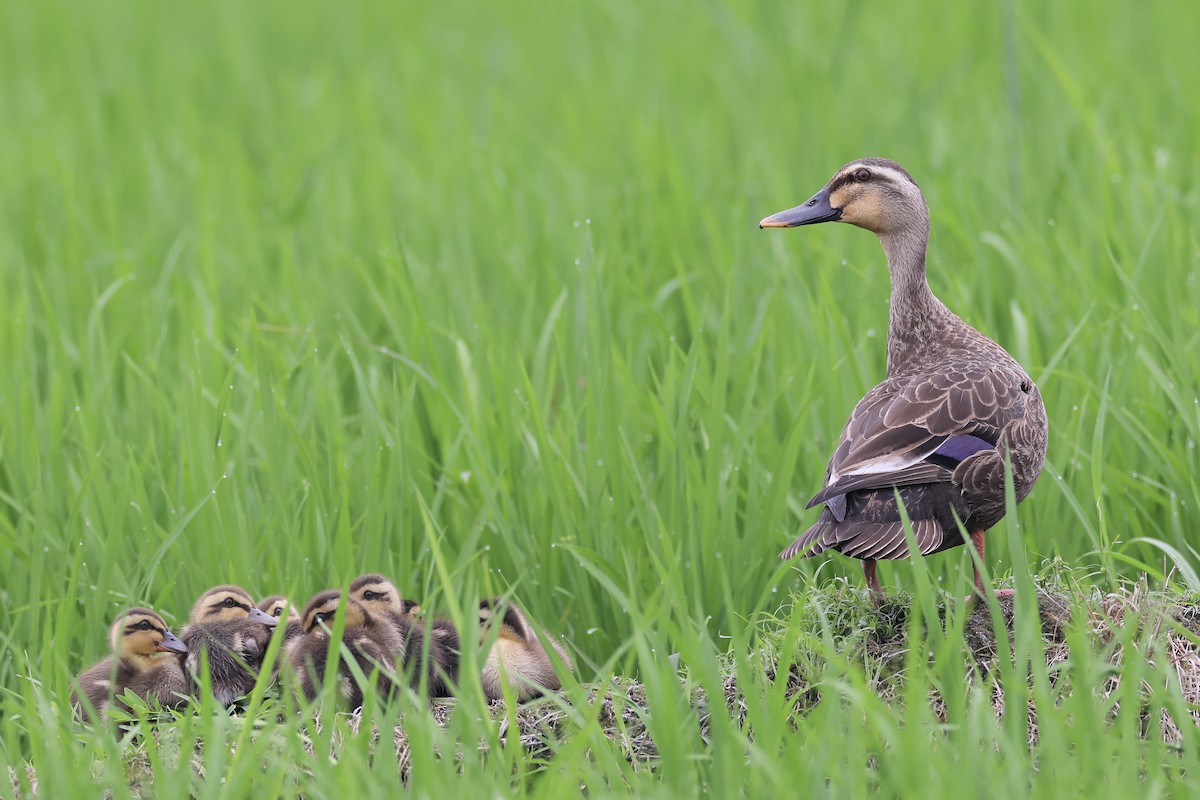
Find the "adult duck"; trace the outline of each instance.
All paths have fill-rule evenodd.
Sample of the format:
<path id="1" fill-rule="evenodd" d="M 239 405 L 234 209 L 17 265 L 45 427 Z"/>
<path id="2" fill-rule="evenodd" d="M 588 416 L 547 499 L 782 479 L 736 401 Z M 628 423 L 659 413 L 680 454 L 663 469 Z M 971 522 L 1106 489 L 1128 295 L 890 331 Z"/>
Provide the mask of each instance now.
<path id="1" fill-rule="evenodd" d="M 924 556 L 964 544 L 964 529 L 983 561 L 985 532 L 1005 515 L 1005 459 L 1010 463 L 1017 502 L 1029 495 L 1044 465 L 1049 427 L 1040 392 L 1030 377 L 1003 348 L 956 316 L 932 292 L 926 279 L 926 251 L 930 228 L 929 210 L 921 190 L 906 170 L 891 160 L 868 158 L 848 163 L 806 203 L 763 219 L 759 226 L 785 228 L 838 220 L 875 232 L 887 257 L 891 286 L 886 379 L 869 391 L 853 409 L 828 465 L 824 485 L 807 506 L 823 505 L 816 523 L 779 554 L 784 560 L 834 550 L 862 560 L 866 582 L 877 598 L 883 594 L 876 573 L 876 560 L 907 558 L 910 553 L 901 518 L 901 505 L 907 514 L 916 546 Z M 984 587 L 977 561 L 974 578 L 976 590 L 982 596 Z"/>

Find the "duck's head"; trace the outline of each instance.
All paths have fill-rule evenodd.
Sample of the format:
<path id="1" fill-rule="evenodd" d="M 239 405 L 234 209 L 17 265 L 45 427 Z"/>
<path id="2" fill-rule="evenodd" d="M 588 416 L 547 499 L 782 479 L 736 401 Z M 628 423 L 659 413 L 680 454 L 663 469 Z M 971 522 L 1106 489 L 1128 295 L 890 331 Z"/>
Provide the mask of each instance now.
<path id="1" fill-rule="evenodd" d="M 193 607 L 189 619 L 190 624 L 206 624 L 218 622 L 237 621 L 249 619 L 272 627 L 277 624 L 277 619 L 257 607 L 248 592 L 238 586 L 222 585 L 210 589 L 201 595 Z"/>
<path id="2" fill-rule="evenodd" d="M 894 161 L 878 158 L 863 158 L 849 163 L 840 169 L 826 185 L 802 205 L 769 216 L 760 221 L 760 228 L 771 227 L 787 228 L 832 221 L 846 222 L 882 235 L 909 228 L 922 222 L 928 225 L 928 208 L 919 187 L 906 170 Z"/>
<path id="3" fill-rule="evenodd" d="M 300 622 L 300 613 L 284 595 L 272 595 L 259 602 L 258 609 L 278 622 L 286 615 L 288 622 Z"/>
<path id="4" fill-rule="evenodd" d="M 356 578 L 349 586 L 349 597 L 372 613 L 388 613 L 403 616 L 411 616 L 411 609 L 416 606 L 414 602 L 405 600 L 394 583 L 382 575 L 376 574 L 367 574 Z"/>
<path id="5" fill-rule="evenodd" d="M 187 653 L 187 648 L 183 642 L 170 632 L 165 622 L 159 614 L 147 608 L 130 608 L 119 617 L 110 630 L 110 642 L 113 652 L 125 658 L 143 658 L 162 652 Z"/>
<path id="6" fill-rule="evenodd" d="M 518 639 L 523 641 L 527 639 L 527 631 L 525 619 L 515 604 L 506 602 L 500 598 L 488 599 L 480 602 L 479 617 L 480 626 L 485 638 L 493 625 L 499 625 L 499 634 L 500 638 Z"/>
<path id="7" fill-rule="evenodd" d="M 370 623 L 371 618 L 367 610 L 359 603 L 352 599 L 343 604 L 341 590 L 330 589 L 320 592 L 311 598 L 302 615 L 302 631 L 305 635 L 324 628 L 332 628 L 335 617 L 340 613 L 345 617 L 345 629 L 363 628 Z"/>

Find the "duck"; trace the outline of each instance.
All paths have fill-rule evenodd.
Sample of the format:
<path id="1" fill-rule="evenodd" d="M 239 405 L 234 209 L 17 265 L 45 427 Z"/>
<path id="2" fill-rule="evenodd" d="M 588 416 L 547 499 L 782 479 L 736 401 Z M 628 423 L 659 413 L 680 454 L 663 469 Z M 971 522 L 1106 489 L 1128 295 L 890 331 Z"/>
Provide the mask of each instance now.
<path id="1" fill-rule="evenodd" d="M 162 617 L 154 611 L 143 607 L 134 607 L 123 612 L 110 627 L 109 636 L 111 654 L 81 673 L 75 680 L 76 689 L 71 698 L 72 708 L 86 720 L 106 719 L 110 708 L 114 705 L 128 713 L 131 709 L 119 698 L 128 690 L 163 707 L 176 708 L 187 702 L 190 686 L 178 656 L 187 652 L 186 645 L 170 631 Z"/>
<path id="2" fill-rule="evenodd" d="M 421 620 L 421 608 L 416 601 L 402 597 L 395 584 L 380 574 L 370 573 L 358 577 L 349 586 L 350 597 L 378 616 L 390 620 L 405 643 L 403 650 L 398 656 L 398 665 L 410 674 L 414 688 L 419 688 L 423 675 L 430 698 L 451 696 L 458 677 L 459 655 L 459 638 L 454 624 L 446 620 L 436 620 L 426 626 Z"/>
<path id="3" fill-rule="evenodd" d="M 183 665 L 197 690 L 201 685 L 201 654 L 206 653 L 213 697 L 222 705 L 229 706 L 237 699 L 250 693 L 256 682 L 258 670 L 277 619 L 259 609 L 247 591 L 235 585 L 219 585 L 204 592 L 195 603 L 190 613 L 188 625 L 179 634 L 187 649 Z"/>
<path id="4" fill-rule="evenodd" d="M 513 690 L 519 703 L 541 696 L 544 692 L 561 690 L 561 681 L 535 630 L 515 603 L 498 598 L 480 601 L 479 619 L 484 641 L 488 640 L 493 626 L 498 627 L 495 640 L 489 650 L 481 670 L 481 677 L 485 696 L 490 700 L 502 699 L 505 682 Z M 569 672 L 574 670 L 573 662 L 562 644 L 552 637 L 545 637 Z"/>
<path id="5" fill-rule="evenodd" d="M 349 649 L 363 675 L 369 679 L 374 675 L 375 686 L 385 698 L 395 691 L 396 656 L 404 649 L 404 641 L 395 627 L 389 620 L 378 617 L 357 601 L 350 599 L 344 601 L 340 590 L 330 589 L 318 593 L 309 601 L 301 617 L 302 634 L 288 646 L 287 662 L 297 678 L 300 692 L 312 703 L 320 693 L 331 648 L 336 651 L 340 644 L 331 640 L 331 635 L 337 614 L 344 614 L 342 643 Z M 349 702 L 351 710 L 360 708 L 364 701 L 364 686 L 360 684 L 347 663 L 339 658 L 338 680 L 341 693 Z"/>
<path id="6" fill-rule="evenodd" d="M 1016 360 L 997 343 L 965 322 L 932 293 L 926 277 L 926 252 L 930 231 L 930 214 L 924 195 L 911 175 L 894 160 L 865 157 L 844 165 L 823 188 L 801 205 L 763 218 L 759 228 L 788 228 L 827 222 L 845 222 L 875 233 L 885 253 L 890 280 L 886 378 L 863 396 L 849 416 L 826 468 L 824 483 L 806 507 L 822 507 L 815 522 L 778 555 L 785 561 L 801 554 L 808 558 L 830 550 L 862 560 L 865 581 L 878 605 L 884 594 L 876 573 L 876 561 L 910 557 L 901 514 L 903 508 L 910 520 L 914 543 L 923 556 L 971 543 L 979 555 L 974 564 L 974 598 L 984 597 L 985 587 L 979 565 L 984 563 L 985 533 L 1005 516 L 1005 461 L 1010 462 L 1017 503 L 1028 497 L 1044 465 L 1048 438 L 1047 414 L 1039 388 Z"/>
<path id="7" fill-rule="evenodd" d="M 301 618 L 299 612 L 285 595 L 271 595 L 260 601 L 257 608 L 278 622 L 283 621 L 284 627 L 284 646 L 301 634 Z M 287 617 L 284 622 L 283 617 L 286 611 Z"/>

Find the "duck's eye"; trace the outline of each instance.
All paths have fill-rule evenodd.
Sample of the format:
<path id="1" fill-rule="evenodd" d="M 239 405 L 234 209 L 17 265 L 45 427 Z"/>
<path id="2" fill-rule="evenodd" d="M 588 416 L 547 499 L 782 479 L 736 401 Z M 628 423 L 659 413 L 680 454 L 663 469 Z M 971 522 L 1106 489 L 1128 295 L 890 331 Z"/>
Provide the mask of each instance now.
<path id="1" fill-rule="evenodd" d="M 854 172 L 854 179 L 859 182 L 866 182 L 870 180 L 871 176 L 871 172 L 865 168 L 860 168 Z"/>
<path id="2" fill-rule="evenodd" d="M 273 616 L 278 617 L 282 616 L 282 611 L 283 611 L 282 607 L 278 607 L 273 610 Z"/>
<path id="3" fill-rule="evenodd" d="M 151 627 L 151 623 L 147 620 L 143 620 L 136 626 L 141 630 L 149 630 Z"/>
<path id="4" fill-rule="evenodd" d="M 316 622 L 323 623 L 327 621 L 332 617 L 332 613 L 326 612 L 321 612 L 316 615 Z"/>
<path id="5" fill-rule="evenodd" d="M 226 608 L 230 608 L 234 607 L 236 603 L 234 599 L 230 597 L 226 597 L 223 602 L 223 604 Z"/>
<path id="6" fill-rule="evenodd" d="M 363 599 L 367 601 L 371 601 L 377 598 L 378 596 L 376 592 L 370 590 L 366 590 L 363 594 Z"/>

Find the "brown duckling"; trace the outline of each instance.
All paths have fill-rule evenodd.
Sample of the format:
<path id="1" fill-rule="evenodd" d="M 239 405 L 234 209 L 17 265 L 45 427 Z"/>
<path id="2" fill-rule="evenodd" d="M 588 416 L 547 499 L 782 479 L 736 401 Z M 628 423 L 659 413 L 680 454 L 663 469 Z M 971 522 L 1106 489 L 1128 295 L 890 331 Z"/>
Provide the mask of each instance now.
<path id="1" fill-rule="evenodd" d="M 550 658 L 533 628 L 515 603 L 497 598 L 480 603 L 480 622 L 485 641 L 492 625 L 499 625 L 498 637 L 488 652 L 481 674 L 485 695 L 492 700 L 503 698 L 502 686 L 506 678 L 520 702 L 538 697 L 545 691 L 556 691 L 562 687 Z M 556 639 L 546 636 L 549 642 L 568 670 L 573 672 L 573 662 L 563 646 Z"/>
<path id="2" fill-rule="evenodd" d="M 374 674 L 374 684 L 384 696 L 390 695 L 394 688 L 392 677 L 396 670 L 396 656 L 404 649 L 404 639 L 390 620 L 378 617 L 354 599 L 343 602 L 340 590 L 332 589 L 318 593 L 310 600 L 302 616 L 302 634 L 288 646 L 288 663 L 297 676 L 302 693 L 311 702 L 319 695 L 331 649 L 336 653 L 339 645 L 331 637 L 336 615 L 344 614 L 342 641 L 353 655 L 359 668 L 368 679 Z M 363 689 L 346 662 L 342 659 L 337 666 L 341 691 L 353 710 L 363 705 Z"/>
<path id="3" fill-rule="evenodd" d="M 112 704 L 126 711 L 131 709 L 118 698 L 128 689 L 141 697 L 167 707 L 175 707 L 186 703 L 190 687 L 179 660 L 174 654 L 186 653 L 186 645 L 170 631 L 161 616 L 149 609 L 137 607 L 126 611 L 111 625 L 109 637 L 112 653 L 79 675 L 76 681 L 77 688 L 72 697 L 72 705 L 86 719 L 105 718 Z"/>
<path id="4" fill-rule="evenodd" d="M 195 687 L 200 687 L 201 652 L 207 653 L 212 692 L 215 699 L 224 705 L 229 705 L 252 690 L 256 681 L 258 669 L 277 619 L 257 608 L 251 596 L 243 588 L 224 584 L 206 591 L 193 606 L 188 624 L 181 632 L 180 637 L 189 650 L 183 663 Z"/>
<path id="5" fill-rule="evenodd" d="M 375 614 L 390 621 L 404 639 L 404 647 L 399 666 L 410 673 L 414 688 L 419 687 L 421 676 L 425 675 L 430 697 L 443 697 L 452 695 L 451 685 L 458 683 L 459 641 L 457 632 L 452 623 L 440 619 L 427 626 L 420 620 L 420 607 L 415 601 L 403 598 L 393 582 L 379 574 L 366 574 L 354 580 L 350 586 L 350 597 Z M 424 654 L 428 646 L 428 660 Z"/>
<path id="6" fill-rule="evenodd" d="M 278 623 L 282 620 L 286 610 L 286 618 L 284 632 L 284 639 L 285 645 L 301 634 L 301 618 L 299 612 L 293 604 L 283 595 L 272 595 L 259 602 L 258 608 L 269 616 L 273 617 Z"/>

